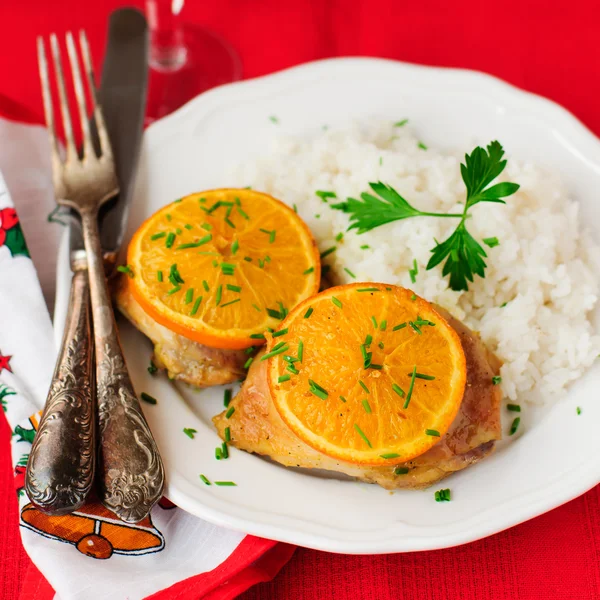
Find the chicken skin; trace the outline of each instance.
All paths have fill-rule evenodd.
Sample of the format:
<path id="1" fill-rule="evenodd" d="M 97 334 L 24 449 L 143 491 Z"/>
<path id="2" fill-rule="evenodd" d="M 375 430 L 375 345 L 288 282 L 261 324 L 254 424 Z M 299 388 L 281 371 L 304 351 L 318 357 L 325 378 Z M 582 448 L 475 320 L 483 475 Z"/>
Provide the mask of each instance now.
<path id="1" fill-rule="evenodd" d="M 219 349 L 206 346 L 173 332 L 157 322 L 144 311 L 132 294 L 126 282 L 122 279 L 115 297 L 118 308 L 136 328 L 149 338 L 154 343 L 154 352 L 153 361 L 157 367 L 167 369 L 169 378 L 179 380 L 197 387 L 206 387 L 230 383 L 245 377 L 246 372 L 243 366 L 248 357 L 244 350 Z"/>

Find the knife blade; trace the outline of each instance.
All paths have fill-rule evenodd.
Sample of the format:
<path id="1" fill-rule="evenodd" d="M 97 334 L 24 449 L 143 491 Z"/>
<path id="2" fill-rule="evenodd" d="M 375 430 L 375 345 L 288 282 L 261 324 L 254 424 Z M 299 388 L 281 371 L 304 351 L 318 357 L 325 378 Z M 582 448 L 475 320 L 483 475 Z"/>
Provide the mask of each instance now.
<path id="1" fill-rule="evenodd" d="M 108 40 L 98 95 L 111 142 L 120 189 L 119 195 L 102 210 L 100 216 L 100 235 L 106 263 L 109 270 L 114 267 L 125 229 L 129 203 L 135 185 L 135 175 L 141 144 L 146 103 L 148 76 L 148 31 L 146 19 L 140 11 L 132 8 L 125 8 L 114 11 L 109 18 Z M 72 262 L 81 262 L 85 254 L 79 219 L 70 219 L 70 249 Z M 94 120 L 91 124 L 92 134 L 97 139 Z"/>

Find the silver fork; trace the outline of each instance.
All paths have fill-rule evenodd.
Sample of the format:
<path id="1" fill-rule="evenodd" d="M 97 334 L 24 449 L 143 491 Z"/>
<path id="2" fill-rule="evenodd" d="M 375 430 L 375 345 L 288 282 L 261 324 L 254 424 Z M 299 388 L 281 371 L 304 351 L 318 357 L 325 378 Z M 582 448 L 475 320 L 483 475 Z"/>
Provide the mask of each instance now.
<path id="1" fill-rule="evenodd" d="M 97 100 L 89 47 L 85 33 L 81 31 L 79 41 L 100 147 L 100 156 L 96 155 L 91 134 L 83 82 L 73 35 L 69 32 L 65 36 L 83 138 L 81 158 L 75 145 L 71 118 L 65 88 L 59 44 L 56 35 L 51 36 L 51 46 L 66 143 L 66 158 L 61 160 L 54 124 L 54 116 L 48 68 L 43 40 L 38 38 L 38 53 L 46 122 L 50 135 L 54 188 L 58 203 L 74 209 L 81 217 L 88 266 L 96 358 L 96 387 L 98 402 L 100 449 L 98 464 L 101 501 L 124 521 L 137 522 L 143 519 L 161 496 L 164 485 L 164 468 L 155 442 L 134 391 L 122 352 L 104 269 L 98 226 L 98 209 L 119 192 L 110 142 L 100 106 Z"/>

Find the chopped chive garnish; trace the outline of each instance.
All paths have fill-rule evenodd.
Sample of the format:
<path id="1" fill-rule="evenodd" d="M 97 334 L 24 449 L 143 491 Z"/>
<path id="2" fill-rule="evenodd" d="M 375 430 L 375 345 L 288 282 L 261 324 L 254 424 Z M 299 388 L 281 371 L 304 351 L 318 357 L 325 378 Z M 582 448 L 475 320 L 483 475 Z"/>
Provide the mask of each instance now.
<path id="1" fill-rule="evenodd" d="M 393 383 L 392 386 L 393 391 L 397 394 L 402 398 L 405 396 L 405 393 L 399 385 L 395 383 Z"/>
<path id="2" fill-rule="evenodd" d="M 291 376 L 287 374 L 285 374 L 278 377 L 278 383 L 282 383 L 287 381 L 291 379 Z"/>
<path id="3" fill-rule="evenodd" d="M 483 238 L 483 240 L 482 240 L 488 247 L 492 248 L 499 245 L 500 243 L 497 237 L 491 237 L 489 238 Z"/>
<path id="4" fill-rule="evenodd" d="M 415 378 L 419 379 L 428 380 L 435 380 L 435 376 L 425 374 L 417 373 L 419 372 L 415 373 Z M 407 375 L 411 376 L 413 374 L 409 373 Z"/>
<path id="5" fill-rule="evenodd" d="M 211 482 L 204 476 L 206 475 L 200 474 L 200 479 L 207 485 L 211 485 Z"/>
<path id="6" fill-rule="evenodd" d="M 440 433 L 436 430 L 432 429 L 426 429 L 425 431 L 426 435 L 428 435 L 434 437 L 440 437 Z"/>
<path id="7" fill-rule="evenodd" d="M 516 412 L 521 412 L 521 408 L 520 405 L 516 404 L 507 404 L 507 408 L 509 411 Z"/>
<path id="8" fill-rule="evenodd" d="M 359 292 L 377 292 L 381 291 L 377 288 L 373 287 L 368 287 L 370 288 L 360 288 L 355 291 Z"/>
<path id="9" fill-rule="evenodd" d="M 381 331 L 385 331 L 387 326 L 387 322 L 386 320 L 382 320 L 380 324 L 380 329 Z"/>
<path id="10" fill-rule="evenodd" d="M 360 249 L 370 249 L 370 246 L 366 244 L 360 246 Z"/>
<path id="11" fill-rule="evenodd" d="M 253 357 L 251 357 L 245 362 L 244 367 L 244 369 L 248 369 L 252 363 L 253 361 Z"/>
<path id="12" fill-rule="evenodd" d="M 413 268 L 409 269 L 409 273 L 412 284 L 416 282 L 416 276 L 418 273 L 418 267 L 416 259 L 413 259 Z"/>
<path id="13" fill-rule="evenodd" d="M 311 266 L 303 272 L 303 275 L 306 275 L 311 273 L 315 270 L 313 266 Z"/>
<path id="14" fill-rule="evenodd" d="M 214 484 L 218 486 L 237 486 L 237 484 L 231 481 L 215 481 Z"/>
<path id="15" fill-rule="evenodd" d="M 284 328 L 286 329 L 283 329 L 273 333 L 272 336 L 274 338 L 284 335 L 288 333 L 288 328 Z"/>
<path id="16" fill-rule="evenodd" d="M 375 316 L 371 316 L 371 320 L 376 330 L 378 328 L 378 324 L 376 319 Z"/>
<path id="17" fill-rule="evenodd" d="M 241 292 L 241 287 L 236 285 L 228 284 L 227 283 L 226 288 L 227 290 L 237 292 Z"/>
<path id="18" fill-rule="evenodd" d="M 404 119 L 395 123 L 394 122 L 394 127 L 402 127 L 408 123 L 408 119 Z"/>
<path id="19" fill-rule="evenodd" d="M 372 412 L 370 405 L 367 399 L 365 399 L 362 401 L 362 405 L 364 409 L 367 414 L 371 414 Z"/>
<path id="20" fill-rule="evenodd" d="M 203 296 L 198 296 L 195 301 L 191 312 L 190 313 L 191 316 L 194 316 L 197 312 L 202 301 Z"/>
<path id="21" fill-rule="evenodd" d="M 168 277 L 170 282 L 175 286 L 176 285 L 185 283 L 178 270 L 177 265 L 178 264 L 172 264 L 170 268 L 169 277 Z"/>
<path id="22" fill-rule="evenodd" d="M 232 415 L 233 415 L 235 411 L 235 407 L 231 406 L 230 406 L 227 411 L 225 416 L 226 416 L 227 419 L 230 419 Z"/>
<path id="23" fill-rule="evenodd" d="M 388 459 L 397 458 L 401 456 L 397 453 L 386 453 L 380 455 L 381 458 Z"/>
<path id="24" fill-rule="evenodd" d="M 212 225 L 209 224 L 209 223 L 205 223 L 201 225 L 202 228 L 208 231 L 212 230 Z"/>
<path id="25" fill-rule="evenodd" d="M 265 339 L 265 335 L 261 333 L 257 333 L 255 334 L 251 334 L 249 337 L 252 339 Z"/>
<path id="26" fill-rule="evenodd" d="M 417 145 L 418 145 L 419 148 L 423 150 L 427 150 L 428 148 L 423 142 L 419 141 Z"/>
<path id="27" fill-rule="evenodd" d="M 336 241 L 338 242 L 342 241 L 344 235 L 343 232 L 339 232 L 335 238 Z"/>
<path id="28" fill-rule="evenodd" d="M 184 227 L 185 229 L 190 230 L 194 227 L 190 224 L 185 224 Z"/>
<path id="29" fill-rule="evenodd" d="M 196 248 L 201 246 L 207 243 L 212 240 L 212 234 L 208 234 L 196 242 L 182 244 L 178 245 L 176 249 L 179 250 L 183 249 Z"/>
<path id="30" fill-rule="evenodd" d="M 582 410 L 581 407 L 578 406 L 576 409 L 577 415 L 581 415 Z"/>
<path id="31" fill-rule="evenodd" d="M 308 379 L 309 385 L 309 391 L 316 396 L 324 400 L 328 398 L 328 392 L 321 386 L 311 379 Z"/>
<path id="32" fill-rule="evenodd" d="M 384 348 L 384 344 L 381 340 L 378 344 L 378 347 L 383 350 Z"/>
<path id="33" fill-rule="evenodd" d="M 147 369 L 150 375 L 154 375 L 158 370 L 158 369 L 152 360 L 150 360 L 150 363 Z"/>
<path id="34" fill-rule="evenodd" d="M 502 377 L 500 376 L 494 376 L 493 378 L 492 376 L 492 381 L 493 385 L 497 385 L 501 383 L 502 381 Z"/>
<path id="35" fill-rule="evenodd" d="M 166 216 L 168 222 L 169 220 L 169 223 L 172 219 L 172 218 L 171 214 L 167 213 Z"/>
<path id="36" fill-rule="evenodd" d="M 216 303 L 217 307 L 220 303 L 222 298 L 222 285 L 219 285 L 217 289 L 216 296 Z"/>
<path id="37" fill-rule="evenodd" d="M 239 298 L 233 300 L 228 302 L 221 305 L 221 308 L 223 308 L 230 305 L 240 302 L 242 300 Z"/>
<path id="38" fill-rule="evenodd" d="M 225 441 L 222 444 L 222 455 L 223 459 L 225 459 L 229 458 L 229 454 L 228 447 Z"/>
<path id="39" fill-rule="evenodd" d="M 363 440 L 370 447 L 368 448 L 372 448 L 371 442 L 368 439 L 364 433 L 359 426 L 355 422 L 354 427 L 354 428 Z"/>
<path id="40" fill-rule="evenodd" d="M 412 395 L 413 390 L 416 377 L 416 365 L 414 365 L 409 388 L 403 408 L 406 409 L 408 408 Z"/>
<path id="41" fill-rule="evenodd" d="M 444 502 L 451 501 L 451 494 L 450 489 L 446 488 L 447 489 L 442 489 L 438 491 L 436 491 L 434 495 L 436 502 Z"/>
<path id="42" fill-rule="evenodd" d="M 283 353 L 287 351 L 288 347 L 287 344 L 286 344 L 278 348 L 277 348 L 277 349 L 265 354 L 261 357 L 261 361 L 267 360 L 267 359 L 272 357 Z"/>
<path id="43" fill-rule="evenodd" d="M 167 235 L 166 232 L 160 232 L 152 235 L 150 238 L 153 241 L 160 239 L 166 236 Z"/>
<path id="44" fill-rule="evenodd" d="M 229 218 L 230 217 L 226 217 L 224 220 L 225 223 L 230 227 L 235 229 L 235 225 L 234 224 Z"/>
<path id="45" fill-rule="evenodd" d="M 407 325 L 407 323 L 405 322 L 403 323 L 402 323 L 393 327 L 392 331 L 395 331 L 400 330 L 406 327 Z"/>
<path id="46" fill-rule="evenodd" d="M 183 430 L 184 434 L 188 436 L 190 439 L 194 439 L 194 434 L 198 431 L 192 428 L 184 428 Z"/>
<path id="47" fill-rule="evenodd" d="M 244 353 L 247 354 L 247 355 L 252 353 L 256 348 L 255 346 L 250 346 L 244 350 Z"/>
<path id="48" fill-rule="evenodd" d="M 274 350 L 278 350 L 286 345 L 286 342 L 284 341 L 280 341 L 271 349 Z"/>
<path id="49" fill-rule="evenodd" d="M 236 265 L 235 264 L 223 262 L 222 264 L 221 262 L 221 270 L 224 275 L 233 275 L 235 270 Z"/>
<path id="50" fill-rule="evenodd" d="M 394 473 L 397 475 L 403 475 L 408 473 L 409 472 L 409 468 L 405 467 L 397 467 L 394 469 Z"/>
<path id="51" fill-rule="evenodd" d="M 518 417 L 513 420 L 509 433 L 509 435 L 513 436 L 516 432 L 519 426 L 520 422 L 520 417 Z"/>
<path id="52" fill-rule="evenodd" d="M 417 297 L 415 294 L 412 294 L 410 299 L 413 301 L 415 301 Z"/>
<path id="53" fill-rule="evenodd" d="M 194 289 L 193 288 L 189 288 L 186 292 L 185 299 L 186 304 L 190 304 L 192 302 L 194 293 Z"/>
<path id="54" fill-rule="evenodd" d="M 278 124 L 279 122 L 279 121 L 278 117 L 272 115 L 268 117 L 270 121 L 274 124 Z"/>
<path id="55" fill-rule="evenodd" d="M 316 196 L 320 197 L 324 202 L 327 202 L 327 198 L 337 198 L 337 196 L 335 192 L 329 191 L 324 191 L 318 190 L 315 192 Z"/>
<path id="56" fill-rule="evenodd" d="M 232 397 L 232 389 L 228 388 L 224 390 L 224 396 L 223 400 L 224 402 L 224 406 L 226 409 L 229 405 L 231 401 Z"/>
<path id="57" fill-rule="evenodd" d="M 181 235 L 182 234 L 182 230 L 179 228 L 178 227 L 175 231 L 177 235 Z"/>
<path id="58" fill-rule="evenodd" d="M 331 300 L 333 304 L 339 308 L 342 308 L 342 302 L 337 298 L 333 296 L 332 296 Z"/>
<path id="59" fill-rule="evenodd" d="M 321 259 L 325 258 L 325 257 L 334 252 L 337 248 L 336 246 L 332 246 L 320 254 Z"/>
<path id="60" fill-rule="evenodd" d="M 209 291 L 209 287 L 207 281 L 205 280 L 203 280 L 202 283 L 203 286 L 205 291 L 207 292 Z"/>
<path id="61" fill-rule="evenodd" d="M 312 307 L 309 307 L 305 314 L 304 313 L 304 318 L 306 319 L 310 317 L 314 310 Z"/>
<path id="62" fill-rule="evenodd" d="M 379 370 L 381 370 L 383 369 L 383 365 L 381 364 L 380 364 L 373 363 L 369 364 L 368 368 Z"/>
<path id="63" fill-rule="evenodd" d="M 261 312 L 260 306 L 259 308 L 257 305 L 253 303 L 252 306 L 253 308 L 259 312 Z"/>
<path id="64" fill-rule="evenodd" d="M 165 244 L 167 248 L 171 248 L 172 247 L 175 240 L 175 233 L 171 232 L 167 235 L 166 243 Z"/>
<path id="65" fill-rule="evenodd" d="M 223 457 L 222 447 L 216 447 L 215 450 L 215 456 L 216 460 L 221 460 Z"/>
<path id="66" fill-rule="evenodd" d="M 124 273 L 125 273 L 131 278 L 135 277 L 133 271 L 129 265 L 125 265 L 123 266 L 121 265 L 117 267 L 117 271 Z"/>
<path id="67" fill-rule="evenodd" d="M 364 345 L 367 346 L 371 344 L 373 339 L 371 334 L 367 334 L 365 340 Z"/>
<path id="68" fill-rule="evenodd" d="M 162 270 L 158 270 L 157 273 L 157 281 L 159 282 L 163 282 L 163 274 Z"/>
<path id="69" fill-rule="evenodd" d="M 302 362 L 303 358 L 303 349 L 304 345 L 302 340 L 299 340 L 298 343 L 298 347 L 297 351 L 298 361 L 301 362 Z"/>
<path id="70" fill-rule="evenodd" d="M 231 247 L 232 254 L 235 255 L 237 251 L 239 248 L 239 241 L 236 239 L 233 243 Z"/>
<path id="71" fill-rule="evenodd" d="M 143 391 L 140 395 L 141 399 L 145 402 L 149 404 L 155 405 L 157 404 L 157 400 L 155 398 L 148 394 L 144 392 Z M 153 366 L 153 363 L 150 364 Z M 150 371 L 150 367 L 148 370 Z"/>
<path id="72" fill-rule="evenodd" d="M 230 427 L 226 427 L 224 431 L 225 439 L 226 442 L 230 442 L 231 440 L 231 434 Z"/>
<path id="73" fill-rule="evenodd" d="M 167 295 L 171 295 L 180 291 L 181 290 L 181 286 L 178 285 L 167 291 Z"/>
<path id="74" fill-rule="evenodd" d="M 296 375 L 300 374 L 299 373 L 299 371 L 292 365 L 294 364 L 288 364 L 286 368 L 287 368 L 287 370 Z"/>
<path id="75" fill-rule="evenodd" d="M 345 397 L 341 395 L 340 394 L 339 399 L 344 403 L 348 402 L 347 401 Z"/>
<path id="76" fill-rule="evenodd" d="M 239 214 L 246 220 L 249 220 L 249 216 L 247 214 L 240 206 L 236 206 L 236 209 Z"/>
<path id="77" fill-rule="evenodd" d="M 359 380 L 359 384 L 364 391 L 369 394 L 370 392 L 369 388 L 366 385 L 362 380 Z"/>
<path id="78" fill-rule="evenodd" d="M 247 256 L 245 256 L 244 259 L 244 261 L 248 262 L 252 262 L 252 258 Z"/>
<path id="79" fill-rule="evenodd" d="M 414 331 L 420 335 L 422 334 L 422 332 L 418 326 L 412 321 L 409 321 L 409 324 Z"/>

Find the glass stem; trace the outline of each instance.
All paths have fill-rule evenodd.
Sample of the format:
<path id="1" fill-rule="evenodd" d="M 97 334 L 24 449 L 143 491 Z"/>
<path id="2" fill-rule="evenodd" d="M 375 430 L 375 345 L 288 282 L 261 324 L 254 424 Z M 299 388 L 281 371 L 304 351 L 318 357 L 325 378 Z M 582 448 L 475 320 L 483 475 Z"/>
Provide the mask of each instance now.
<path id="1" fill-rule="evenodd" d="M 146 14 L 148 21 L 150 33 L 150 67 L 163 72 L 171 72 L 179 69 L 186 63 L 186 49 L 184 43 L 184 37 L 179 12 L 175 13 L 172 0 L 146 0 Z"/>

